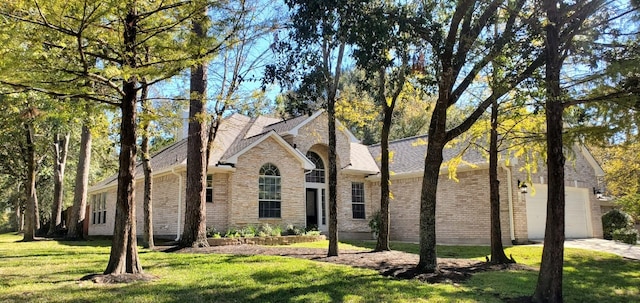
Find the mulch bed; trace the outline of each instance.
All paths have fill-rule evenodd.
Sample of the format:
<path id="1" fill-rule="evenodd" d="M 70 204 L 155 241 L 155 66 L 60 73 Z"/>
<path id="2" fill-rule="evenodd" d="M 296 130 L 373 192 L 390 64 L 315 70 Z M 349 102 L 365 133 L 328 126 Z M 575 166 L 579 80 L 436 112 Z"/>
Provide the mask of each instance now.
<path id="1" fill-rule="evenodd" d="M 397 251 L 374 252 L 363 250 L 339 250 L 339 256 L 327 257 L 327 249 L 287 247 L 275 247 L 252 245 L 231 245 L 229 246 L 218 246 L 199 248 L 157 247 L 156 249 L 161 251 L 181 253 L 211 253 L 241 255 L 266 255 L 291 257 L 351 266 L 376 270 L 383 275 L 401 279 L 416 279 L 429 283 L 456 283 L 464 281 L 471 277 L 474 273 L 488 271 L 511 270 L 537 270 L 531 267 L 519 264 L 495 265 L 480 261 L 467 259 L 437 258 L 440 272 L 427 274 L 416 271 L 415 267 L 419 260 L 419 255 Z"/>

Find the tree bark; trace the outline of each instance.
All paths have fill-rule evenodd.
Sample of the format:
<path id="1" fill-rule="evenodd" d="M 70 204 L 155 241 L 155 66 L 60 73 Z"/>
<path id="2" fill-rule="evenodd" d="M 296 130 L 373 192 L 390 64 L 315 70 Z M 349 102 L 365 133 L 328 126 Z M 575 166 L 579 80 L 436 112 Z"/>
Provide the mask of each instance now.
<path id="1" fill-rule="evenodd" d="M 54 136 L 53 152 L 54 150 L 54 194 L 51 211 L 51 218 L 47 235 L 53 235 L 60 231 L 63 228 L 62 223 L 62 213 L 64 194 L 64 178 L 69 142 L 69 134 L 62 135 L 57 132 Z"/>
<path id="2" fill-rule="evenodd" d="M 205 116 L 206 112 L 205 106 L 207 94 L 206 86 L 207 80 L 206 63 L 202 62 L 191 68 L 190 88 L 191 96 L 190 102 L 189 123 L 187 147 L 187 163 L 185 220 L 183 232 L 180 243 L 184 247 L 209 247 L 206 237 L 206 206 L 205 199 L 207 159 L 206 148 L 207 137 Z M 202 27 L 206 19 L 206 8 L 204 6 L 197 19 L 193 21 L 192 33 L 197 37 L 206 37 L 206 29 Z"/>
<path id="3" fill-rule="evenodd" d="M 151 157 L 149 149 L 150 133 L 150 126 L 149 119 L 144 119 L 142 129 L 143 133 L 142 137 L 141 148 L 144 176 L 144 197 L 143 202 L 144 224 L 143 247 L 152 249 L 155 246 L 153 237 L 154 233 L 153 228 L 153 218 L 152 193 L 153 183 L 152 174 Z M 142 110 L 146 113 L 150 112 L 149 105 L 149 100 L 147 99 L 148 91 L 148 87 L 145 82 L 142 88 L 141 96 L 142 104 Z"/>
<path id="4" fill-rule="evenodd" d="M 336 97 L 341 70 L 340 71 L 345 45 L 341 43 L 338 50 L 338 56 L 333 78 L 328 69 L 330 65 L 328 62 L 330 50 L 325 46 L 323 53 L 323 64 L 325 68 L 325 76 L 327 80 L 327 105 L 328 127 L 328 156 L 329 174 L 328 178 L 329 220 L 329 237 L 328 256 L 338 256 L 338 232 L 337 209 L 337 165 L 336 146 L 335 107 Z"/>
<path id="5" fill-rule="evenodd" d="M 25 225 L 24 230 L 23 241 L 27 242 L 35 240 L 35 233 L 37 229 L 37 218 L 36 213 L 37 209 L 36 206 L 37 202 L 36 185 L 36 161 L 34 141 L 34 131 L 33 126 L 29 123 L 25 123 L 24 128 L 25 128 L 26 144 L 24 148 L 25 153 L 23 156 L 26 162 L 27 172 L 26 184 L 25 185 L 27 197 L 26 209 L 23 215 Z"/>
<path id="6" fill-rule="evenodd" d="M 446 122 L 447 116 L 447 110 L 451 93 L 452 81 L 452 73 L 451 66 L 443 68 L 445 72 L 440 76 L 439 89 L 439 95 L 434 108 L 428 132 L 428 140 L 421 192 L 420 225 L 420 258 L 416 269 L 422 272 L 433 273 L 439 271 L 437 263 L 436 238 L 436 197 L 440 171 L 443 160 L 443 151 L 447 141 Z M 450 59 L 445 61 L 450 63 Z"/>
<path id="7" fill-rule="evenodd" d="M 89 174 L 91 154 L 91 149 L 92 141 L 91 132 L 87 121 L 85 121 L 82 126 L 78 165 L 76 171 L 74 194 L 74 202 L 73 202 L 71 218 L 68 224 L 67 238 L 73 240 L 79 240 L 84 239 L 83 225 L 85 218 L 85 211 L 87 203 L 87 195 Z"/>
<path id="8" fill-rule="evenodd" d="M 380 209 L 380 220 L 379 231 L 375 251 L 386 251 L 390 250 L 389 243 L 389 231 L 390 215 L 389 210 L 390 190 L 389 186 L 390 182 L 389 161 L 389 136 L 393 111 L 393 109 L 395 102 L 390 106 L 387 105 L 385 95 L 380 96 L 383 108 L 383 123 L 381 133 L 381 183 L 380 188 L 381 192 Z M 380 72 L 382 81 L 378 84 L 384 87 L 384 72 Z"/>
<path id="9" fill-rule="evenodd" d="M 563 272 L 563 258 L 565 234 L 565 201 L 564 170 L 565 158 L 563 152 L 563 140 L 562 136 L 563 126 L 562 116 L 564 107 L 561 101 L 560 74 L 562 63 L 560 54 L 559 25 L 560 15 L 556 0 L 544 0 L 543 5 L 548 21 L 545 27 L 546 35 L 546 76 L 545 80 L 547 88 L 546 112 L 547 126 L 547 144 L 548 196 L 544 244 L 541 265 L 537 284 L 533 297 L 534 302 L 563 302 L 562 286 Z"/>
<path id="10" fill-rule="evenodd" d="M 135 174 L 136 148 L 136 108 L 137 80 L 136 76 L 131 76 L 123 81 L 123 89 L 124 94 L 121 104 L 122 119 L 120 129 L 120 137 L 121 145 L 119 159 L 119 167 L 114 232 L 109 262 L 104 274 L 122 274 L 126 273 L 137 274 L 143 272 L 139 259 L 137 248 L 135 208 L 135 186 L 134 182 Z M 132 68 L 136 67 L 135 55 L 136 51 L 136 37 L 139 18 L 135 4 L 130 4 L 128 13 L 124 21 L 125 65 Z"/>
<path id="11" fill-rule="evenodd" d="M 498 172 L 498 103 L 496 98 L 493 102 L 491 109 L 491 129 L 490 136 L 489 159 L 490 206 L 490 216 L 491 226 L 490 230 L 491 236 L 491 258 L 490 262 L 494 264 L 501 264 L 516 263 L 507 257 L 504 251 L 502 240 L 502 235 L 500 217 L 500 198 Z"/>

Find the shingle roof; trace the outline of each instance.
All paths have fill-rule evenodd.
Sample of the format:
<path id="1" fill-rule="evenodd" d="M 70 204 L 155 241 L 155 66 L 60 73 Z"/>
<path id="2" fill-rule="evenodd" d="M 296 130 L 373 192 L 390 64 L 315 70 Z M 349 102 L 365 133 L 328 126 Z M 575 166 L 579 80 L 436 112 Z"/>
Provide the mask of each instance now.
<path id="1" fill-rule="evenodd" d="M 390 171 L 396 174 L 403 173 L 419 172 L 424 170 L 424 163 L 427 147 L 427 135 L 421 135 L 397 140 L 389 143 L 389 150 L 391 154 L 390 161 Z M 487 162 L 481 153 L 475 149 L 468 149 L 464 154 L 463 161 L 474 164 L 478 164 Z M 443 157 L 445 162 L 459 154 L 464 146 L 459 144 L 458 146 L 447 148 L 443 151 Z M 375 160 L 377 165 L 380 166 L 381 155 L 380 144 L 369 145 L 368 148 Z"/>
<path id="2" fill-rule="evenodd" d="M 376 162 L 372 156 L 367 146 L 359 143 L 354 143 L 352 142 L 350 146 L 350 160 L 351 160 L 349 168 L 355 170 L 366 172 L 375 173 L 379 172 L 379 168 Z"/>

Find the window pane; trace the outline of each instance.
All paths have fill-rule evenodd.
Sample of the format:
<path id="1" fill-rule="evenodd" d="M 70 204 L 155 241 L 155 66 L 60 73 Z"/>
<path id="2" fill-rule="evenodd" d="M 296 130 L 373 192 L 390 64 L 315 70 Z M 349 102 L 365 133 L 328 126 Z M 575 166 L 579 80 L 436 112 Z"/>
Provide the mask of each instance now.
<path id="1" fill-rule="evenodd" d="M 352 204 L 352 208 L 353 216 L 354 219 L 365 219 L 365 213 L 364 204 Z"/>
<path id="2" fill-rule="evenodd" d="M 352 182 L 352 215 L 354 219 L 365 219 L 365 206 L 364 183 L 360 182 Z"/>
<path id="3" fill-rule="evenodd" d="M 316 168 L 309 173 L 305 175 L 306 182 L 319 183 L 325 183 L 325 175 L 324 164 L 321 158 L 316 153 L 312 152 L 308 152 L 306 157 L 310 160 L 315 164 Z"/>

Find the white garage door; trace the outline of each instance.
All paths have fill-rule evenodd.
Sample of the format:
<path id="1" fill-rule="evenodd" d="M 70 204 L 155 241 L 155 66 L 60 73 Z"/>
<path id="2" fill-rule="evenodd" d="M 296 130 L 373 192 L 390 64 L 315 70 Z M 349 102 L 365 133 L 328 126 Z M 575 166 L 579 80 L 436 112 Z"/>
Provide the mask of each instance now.
<path id="1" fill-rule="evenodd" d="M 565 215 L 565 234 L 566 238 L 586 238 L 591 237 L 590 214 L 588 206 L 589 200 L 589 193 L 588 189 L 583 188 L 565 187 L 566 196 Z M 544 239 L 546 215 L 547 193 L 547 185 L 535 184 L 535 195 L 533 195 L 531 188 L 526 197 L 527 223 L 529 239 Z"/>

